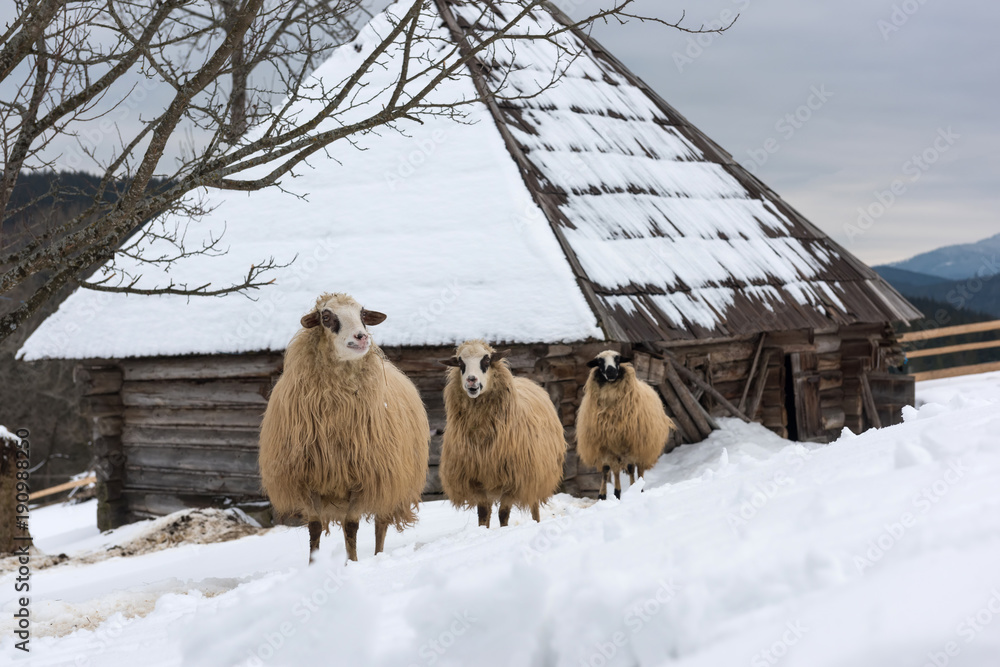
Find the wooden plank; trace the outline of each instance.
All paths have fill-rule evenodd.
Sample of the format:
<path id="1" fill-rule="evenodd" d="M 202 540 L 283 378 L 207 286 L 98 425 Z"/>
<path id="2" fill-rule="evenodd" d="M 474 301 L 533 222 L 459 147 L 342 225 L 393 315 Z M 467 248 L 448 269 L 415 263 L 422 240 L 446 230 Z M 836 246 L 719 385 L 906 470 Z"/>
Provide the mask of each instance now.
<path id="1" fill-rule="evenodd" d="M 162 381 L 125 382 L 122 389 L 122 401 L 125 406 L 145 407 L 168 406 L 174 408 L 182 407 L 209 408 L 225 405 L 254 405 L 263 408 L 267 402 L 265 395 L 270 388 L 269 383 L 256 380 L 225 380 L 215 381 L 166 380 Z"/>
<path id="2" fill-rule="evenodd" d="M 97 482 L 95 474 L 78 480 L 73 480 L 56 486 L 30 493 L 29 500 L 33 500 L 55 494 L 61 492 L 95 483 Z"/>
<path id="3" fill-rule="evenodd" d="M 746 413 L 746 404 L 752 384 L 756 374 L 757 369 L 763 350 L 767 333 L 762 333 L 759 340 L 749 371 L 746 377 L 746 382 L 738 406 L 739 411 L 752 418 L 753 416 Z"/>
<path id="4" fill-rule="evenodd" d="M 124 420 L 131 425 L 142 426 L 175 425 L 201 426 L 209 428 L 243 427 L 259 429 L 263 414 L 263 408 L 255 404 L 243 407 L 200 409 L 196 408 L 180 409 L 159 406 L 143 407 L 125 407 Z"/>
<path id="5" fill-rule="evenodd" d="M 912 374 L 917 382 L 929 380 L 946 378 L 997 371 L 1000 371 L 1000 361 L 980 364 L 962 366 L 946 369 L 941 369 Z"/>
<path id="6" fill-rule="evenodd" d="M 665 370 L 668 382 L 673 388 L 688 414 L 696 426 L 701 439 L 708 437 L 712 431 L 718 428 L 713 419 L 695 399 L 688 388 L 677 374 L 677 364 L 670 363 L 665 365 Z"/>
<path id="7" fill-rule="evenodd" d="M 191 446 L 214 447 L 218 448 L 230 446 L 256 449 L 259 441 L 259 431 L 255 428 L 204 428 L 181 426 L 136 426 L 127 423 L 122 432 L 122 442 L 126 445 L 158 445 L 171 444 Z"/>
<path id="8" fill-rule="evenodd" d="M 900 335 L 897 339 L 901 342 L 909 342 L 927 340 L 944 337 L 989 331 L 1000 330 L 1000 320 L 993 320 L 995 321 L 973 323 L 928 330 L 909 332 Z"/>
<path id="9" fill-rule="evenodd" d="M 741 419 L 746 422 L 750 421 L 746 416 L 724 396 L 709 384 L 671 357 L 667 359 L 672 362 L 671 366 L 679 373 L 691 381 L 717 401 L 733 416 Z M 709 424 L 713 429 L 717 429 L 719 425 L 716 425 L 709 415 Z"/>
<path id="10" fill-rule="evenodd" d="M 988 349 L 1000 347 L 1000 339 L 990 341 L 986 341 L 954 345 L 910 351 L 905 352 L 906 357 L 909 359 L 950 354 L 960 352 Z"/>
<path id="11" fill-rule="evenodd" d="M 766 350 L 760 368 L 759 373 L 760 377 L 749 404 L 746 413 L 750 418 L 755 419 L 768 385 L 768 378 L 773 373 L 769 363 L 774 355 L 773 350 Z M 775 391 L 780 397 L 780 389 L 776 389 Z"/>
<path id="12" fill-rule="evenodd" d="M 823 430 L 839 430 L 843 428 L 845 424 L 846 416 L 845 411 L 839 407 L 831 407 L 829 408 L 822 408 L 821 415 L 821 425 Z"/>
<path id="13" fill-rule="evenodd" d="M 258 453 L 256 449 L 232 448 L 187 447 L 173 445 L 167 446 L 125 445 L 124 452 L 128 466 L 168 470 L 226 474 L 258 475 Z"/>
<path id="14" fill-rule="evenodd" d="M 282 368 L 283 356 L 279 353 L 260 355 L 222 355 L 123 360 L 121 365 L 125 381 L 194 380 L 202 379 L 265 378 L 277 373 Z"/>
<path id="15" fill-rule="evenodd" d="M 80 364 L 75 367 L 73 373 L 73 381 L 80 389 L 83 396 L 91 396 L 109 394 L 116 394 L 122 387 L 123 379 L 121 370 L 113 367 L 93 367 Z"/>
<path id="16" fill-rule="evenodd" d="M 261 495 L 262 491 L 259 475 L 241 475 L 232 473 L 208 472 L 132 466 L 125 465 L 125 488 L 132 490 L 149 490 L 168 491 L 176 493 L 194 493 L 241 496 Z"/>
<path id="17" fill-rule="evenodd" d="M 866 417 L 875 428 L 881 428 L 882 425 L 874 399 L 869 381 L 867 372 L 863 372 L 860 377 L 861 387 L 861 393 Z"/>
<path id="18" fill-rule="evenodd" d="M 688 443 L 700 442 L 703 438 L 700 431 L 690 417 L 670 383 L 665 381 L 658 386 L 658 390 L 669 408 L 675 421 Z"/>

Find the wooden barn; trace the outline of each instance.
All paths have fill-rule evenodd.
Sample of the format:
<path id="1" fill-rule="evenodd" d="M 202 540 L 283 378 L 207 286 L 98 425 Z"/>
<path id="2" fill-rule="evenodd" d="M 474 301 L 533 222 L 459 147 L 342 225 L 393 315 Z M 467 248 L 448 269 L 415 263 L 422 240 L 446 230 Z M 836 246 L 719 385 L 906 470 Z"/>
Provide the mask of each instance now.
<path id="1" fill-rule="evenodd" d="M 899 351 L 892 325 L 921 315 L 872 270 L 835 243 L 696 128 L 589 36 L 571 31 L 559 38 L 583 54 L 569 64 L 558 84 L 533 96 L 516 95 L 557 67 L 557 49 L 527 41 L 497 52 L 439 91 L 443 99 L 487 97 L 471 106 L 465 124 L 438 117 L 359 139 L 362 149 L 339 147 L 282 186 L 302 196 L 271 190 L 245 195 L 210 193 L 215 209 L 196 229 L 214 235 L 227 223 L 225 257 L 189 257 L 171 269 L 192 284 L 227 282 L 268 255 L 280 262 L 297 258 L 257 300 L 122 296 L 77 291 L 26 341 L 24 356 L 78 359 L 84 412 L 93 419 L 102 529 L 196 505 L 263 507 L 256 464 L 258 428 L 270 389 L 282 368 L 282 350 L 320 292 L 345 291 L 390 318 L 372 332 L 389 357 L 418 384 L 430 416 L 433 438 L 426 498 L 441 497 L 436 467 L 444 418 L 442 392 L 445 374 L 439 363 L 463 339 L 483 338 L 513 350 L 510 360 L 515 373 L 541 381 L 559 409 L 572 450 L 574 417 L 588 370 L 585 365 L 600 349 L 617 348 L 632 355 L 638 373 L 658 388 L 684 442 L 701 441 L 722 417 L 743 416 L 791 439 L 818 442 L 900 420 L 900 407 L 913 401 L 913 378 L 893 373 Z M 494 4 L 435 0 L 424 18 L 440 40 L 462 40 L 467 31 L 488 32 Z M 337 82 L 359 65 L 390 20 L 384 13 L 314 73 L 319 80 Z M 600 479 L 571 453 L 565 468 L 565 491 L 595 494 Z M 530 16 L 534 31 L 567 22 L 555 9 Z M 394 51 L 378 75 L 391 77 Z M 143 280 L 161 278 L 146 266 Z"/>

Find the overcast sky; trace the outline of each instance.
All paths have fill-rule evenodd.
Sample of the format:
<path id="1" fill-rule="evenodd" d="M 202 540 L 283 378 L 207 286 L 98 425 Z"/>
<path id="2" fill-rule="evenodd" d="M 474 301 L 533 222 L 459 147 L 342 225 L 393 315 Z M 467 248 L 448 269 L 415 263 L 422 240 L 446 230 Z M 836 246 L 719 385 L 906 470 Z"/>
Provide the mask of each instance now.
<path id="1" fill-rule="evenodd" d="M 597 25 L 593 34 L 686 117 L 833 238 L 871 265 L 898 260 L 944 245 L 975 241 L 1000 232 L 1000 48 L 994 33 L 1000 22 L 1000 4 L 979 0 L 842 0 L 838 2 L 807 2 L 788 0 L 635 0 L 634 12 L 675 21 L 686 10 L 685 26 L 695 27 L 741 14 L 733 27 L 723 34 L 694 36 L 654 24 Z M 556 4 L 577 18 L 588 15 L 613 0 L 557 0 Z M 143 113 L 142 96 L 133 93 L 125 111 L 132 123 Z M 0 19 L 10 20 L 14 10 L 4 2 Z M 170 90 L 152 90 L 151 99 Z"/>
<path id="2" fill-rule="evenodd" d="M 716 20 L 725 12 L 741 13 L 735 25 L 723 35 L 694 37 L 654 25 L 597 26 L 594 35 L 678 110 L 836 241 L 871 265 L 898 260 L 944 245 L 974 241 L 1000 232 L 1000 49 L 995 31 L 1000 22 L 1000 4 L 981 0 L 841 0 L 837 3 L 784 0 L 636 0 L 636 13 L 676 20 L 685 8 L 689 27 Z M 596 0 L 558 0 L 569 14 L 580 17 L 602 4 Z M 859 222 L 859 207 L 876 214 Z M 884 201 L 895 200 L 880 212 L 878 192 Z"/>

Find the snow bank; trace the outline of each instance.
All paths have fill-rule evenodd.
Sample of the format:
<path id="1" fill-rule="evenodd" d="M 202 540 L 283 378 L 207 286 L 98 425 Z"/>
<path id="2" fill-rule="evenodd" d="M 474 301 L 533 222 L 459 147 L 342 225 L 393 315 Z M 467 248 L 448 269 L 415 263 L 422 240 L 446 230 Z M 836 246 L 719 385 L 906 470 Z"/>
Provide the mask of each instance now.
<path id="1" fill-rule="evenodd" d="M 372 557 L 372 527 L 361 527 L 360 562 L 345 564 L 341 538 L 324 536 L 318 564 L 305 568 L 308 551 L 305 529 L 280 528 L 224 544 L 192 545 L 84 566 L 64 566 L 36 573 L 40 613 L 53 625 L 52 635 L 33 643 L 32 664 L 147 665 L 280 665 L 329 664 L 385 666 L 438 665 L 542 665 L 560 667 L 628 665 L 866 667 L 944 665 L 994 667 L 1000 644 L 1000 374 L 919 386 L 920 408 L 909 411 L 906 423 L 856 436 L 848 431 L 831 446 L 788 444 L 759 427 L 728 419 L 707 442 L 674 450 L 621 500 L 589 501 L 558 495 L 544 510 L 541 525 L 516 512 L 508 529 L 479 529 L 474 515 L 435 502 L 422 505 L 418 528 L 388 535 L 386 554 Z M 95 627 L 85 621 L 91 612 L 108 617 Z"/>

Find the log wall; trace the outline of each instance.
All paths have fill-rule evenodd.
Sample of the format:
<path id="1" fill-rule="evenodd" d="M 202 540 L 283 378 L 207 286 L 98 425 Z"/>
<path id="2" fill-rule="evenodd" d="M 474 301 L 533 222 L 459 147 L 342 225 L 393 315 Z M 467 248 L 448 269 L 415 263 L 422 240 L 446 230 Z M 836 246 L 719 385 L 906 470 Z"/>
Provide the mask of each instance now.
<path id="1" fill-rule="evenodd" d="M 513 345 L 509 361 L 514 373 L 541 382 L 557 407 L 569 444 L 562 490 L 575 495 L 596 495 L 600 482 L 598 472 L 582 467 L 575 452 L 574 420 L 589 371 L 585 364 L 603 349 L 616 349 L 633 356 L 638 375 L 660 390 L 667 409 L 680 426 L 665 451 L 685 442 L 700 442 L 715 426 L 715 417 L 730 417 L 734 406 L 780 436 L 825 442 L 835 439 L 845 425 L 857 433 L 877 422 L 884 425 L 899 422 L 901 406 L 913 400 L 913 378 L 887 373 L 897 347 L 891 331 L 879 326 L 855 326 L 829 332 L 782 332 L 742 339 L 693 344 L 662 344 L 633 349 L 613 343 Z M 82 364 L 76 378 L 84 387 L 84 412 L 92 421 L 99 490 L 99 526 L 103 529 L 189 507 L 238 506 L 249 512 L 266 513 L 268 505 L 260 487 L 257 459 L 259 427 L 271 388 L 282 371 L 282 355 L 270 354 L 151 358 Z M 425 402 L 432 431 L 425 500 L 443 498 L 437 471 L 445 419 L 443 397 L 446 369 L 438 362 L 454 353 L 451 347 L 385 348 L 386 356 L 414 381 Z M 704 386 L 680 377 L 667 360 L 671 355 Z M 732 405 L 724 406 L 711 392 L 717 392 Z M 875 409 L 866 407 L 869 394 Z"/>

